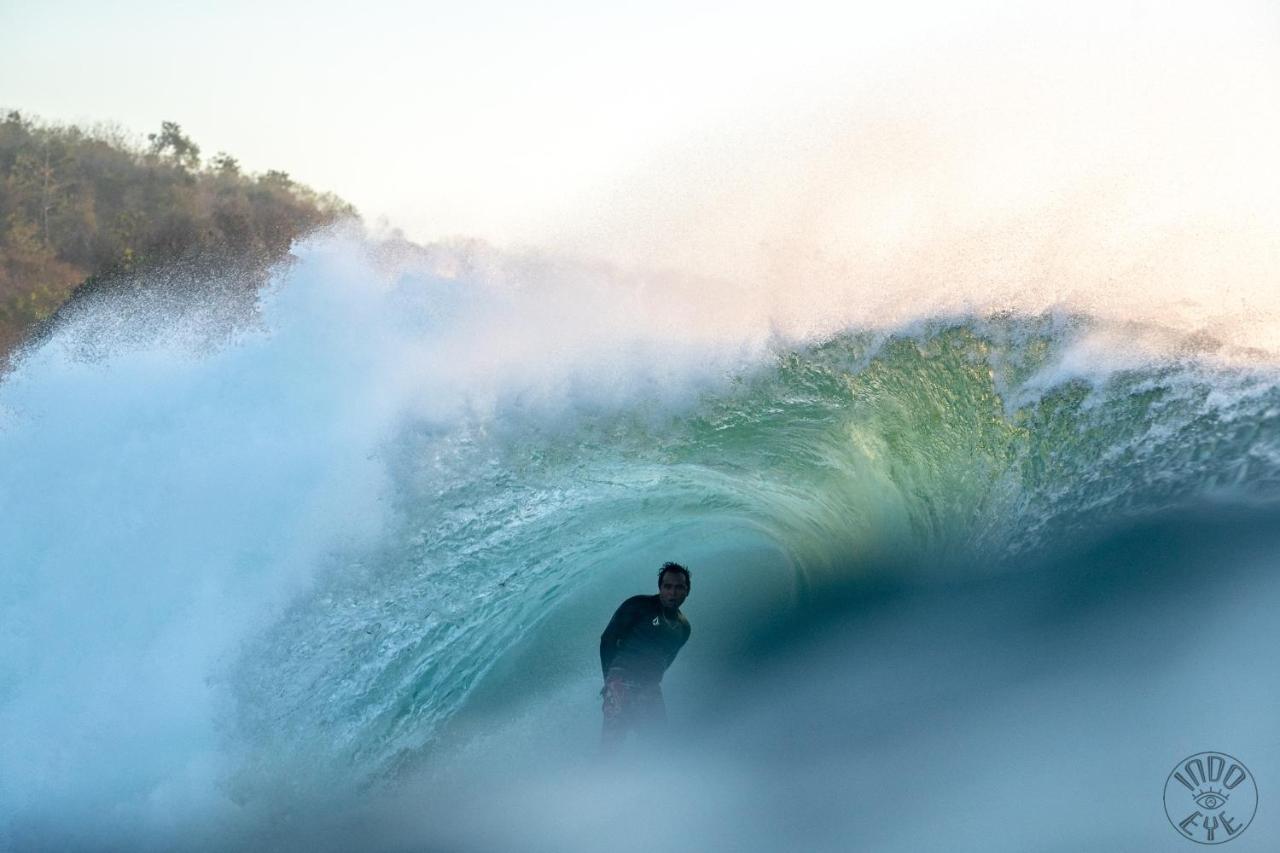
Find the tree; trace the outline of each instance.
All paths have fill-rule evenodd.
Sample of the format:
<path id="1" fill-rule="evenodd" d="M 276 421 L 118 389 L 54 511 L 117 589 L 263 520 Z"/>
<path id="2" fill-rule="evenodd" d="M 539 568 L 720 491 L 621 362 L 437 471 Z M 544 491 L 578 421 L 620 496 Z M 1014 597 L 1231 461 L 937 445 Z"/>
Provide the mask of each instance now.
<path id="1" fill-rule="evenodd" d="M 196 143 L 182 133 L 181 126 L 174 122 L 163 121 L 159 134 L 148 134 L 148 139 L 151 143 L 150 153 L 170 160 L 181 168 L 189 171 L 198 168 L 200 160 L 200 148 Z"/>
<path id="2" fill-rule="evenodd" d="M 259 183 L 265 186 L 275 188 L 282 190 L 290 190 L 295 184 L 287 172 L 276 170 L 269 170 L 259 178 Z"/>
<path id="3" fill-rule="evenodd" d="M 224 152 L 219 151 L 211 160 L 211 167 L 216 173 L 233 177 L 240 175 L 240 166 L 237 159 Z"/>

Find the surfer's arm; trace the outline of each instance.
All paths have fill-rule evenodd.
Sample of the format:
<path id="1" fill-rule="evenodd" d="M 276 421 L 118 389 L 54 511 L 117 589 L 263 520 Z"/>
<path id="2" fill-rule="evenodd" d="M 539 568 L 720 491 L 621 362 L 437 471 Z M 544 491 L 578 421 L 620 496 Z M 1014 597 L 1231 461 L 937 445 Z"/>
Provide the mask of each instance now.
<path id="1" fill-rule="evenodd" d="M 638 611 L 633 599 L 629 599 L 620 606 L 611 619 L 601 636 L 600 645 L 600 653 L 602 672 L 602 676 L 607 676 L 611 664 L 617 653 L 620 644 L 630 631 Z"/>

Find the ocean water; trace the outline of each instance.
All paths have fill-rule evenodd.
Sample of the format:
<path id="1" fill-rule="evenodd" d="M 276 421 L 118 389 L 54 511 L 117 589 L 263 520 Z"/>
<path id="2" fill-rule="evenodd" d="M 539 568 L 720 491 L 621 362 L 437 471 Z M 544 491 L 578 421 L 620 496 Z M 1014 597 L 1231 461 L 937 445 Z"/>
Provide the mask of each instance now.
<path id="1" fill-rule="evenodd" d="M 934 298 L 879 323 L 860 307 L 799 325 L 736 303 L 734 288 L 479 248 L 416 252 L 338 231 L 300 245 L 247 318 L 229 320 L 216 295 L 158 304 L 145 287 L 92 300 L 24 352 L 0 388 L 0 846 L 7 849 L 736 850 L 1162 850 L 1184 846 L 1163 810 L 1164 781 L 1179 759 L 1209 749 L 1236 755 L 1254 773 L 1261 805 L 1235 850 L 1274 848 L 1280 747 L 1276 734 L 1280 518 L 1280 379 L 1274 354 L 1216 324 L 1153 298 L 1142 316 L 1079 304 L 943 306 Z M 598 635 L 618 601 L 654 587 L 656 566 L 672 558 L 693 568 L 692 638 L 664 682 L 672 725 L 662 742 L 632 742 L 616 764 L 598 761 Z"/>

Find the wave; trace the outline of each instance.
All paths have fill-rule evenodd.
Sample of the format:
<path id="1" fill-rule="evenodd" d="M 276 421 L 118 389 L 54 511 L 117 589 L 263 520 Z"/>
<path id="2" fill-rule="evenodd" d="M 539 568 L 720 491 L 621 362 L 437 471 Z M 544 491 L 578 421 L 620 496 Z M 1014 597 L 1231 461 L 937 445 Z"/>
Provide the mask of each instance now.
<path id="1" fill-rule="evenodd" d="M 399 786 L 477 734 L 494 712 L 552 698 L 592 677 L 591 646 L 607 611 L 666 558 L 686 559 L 695 569 L 695 624 L 702 650 L 681 661 L 712 681 L 760 659 L 762 644 L 791 649 L 795 625 L 861 583 L 928 590 L 989 582 L 1024 590 L 1028 565 L 1072 572 L 1064 553 L 1169 513 L 1272 505 L 1280 477 L 1280 387 L 1270 354 L 1176 324 L 1127 321 L 1077 310 L 918 313 L 888 324 L 824 321 L 802 331 L 752 311 L 721 312 L 732 291 L 541 258 L 447 251 L 395 255 L 345 234 L 311 241 L 264 295 L 254 320 L 231 327 L 197 303 L 164 324 L 117 296 L 84 310 L 23 355 L 0 389 L 0 459 L 4 603 L 0 604 L 0 818 L 13 840 L 119 838 L 138 845 L 215 837 L 230 824 L 251 835 L 301 803 L 337 801 Z M 569 721 L 576 742 L 590 742 L 583 704 L 549 720 Z M 785 658 L 791 670 L 817 664 L 808 653 Z"/>

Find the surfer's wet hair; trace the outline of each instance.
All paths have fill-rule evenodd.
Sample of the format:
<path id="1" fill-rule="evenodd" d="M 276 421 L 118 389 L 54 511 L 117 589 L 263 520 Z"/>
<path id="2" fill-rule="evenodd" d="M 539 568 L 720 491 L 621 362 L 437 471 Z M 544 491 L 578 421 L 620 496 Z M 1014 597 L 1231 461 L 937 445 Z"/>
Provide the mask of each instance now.
<path id="1" fill-rule="evenodd" d="M 658 576 L 659 585 L 661 585 L 664 575 L 669 572 L 675 572 L 683 575 L 687 587 L 691 590 L 691 576 L 689 570 L 684 566 L 675 562 L 666 562 L 661 566 Z"/>

